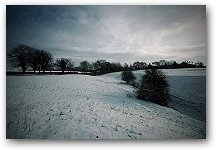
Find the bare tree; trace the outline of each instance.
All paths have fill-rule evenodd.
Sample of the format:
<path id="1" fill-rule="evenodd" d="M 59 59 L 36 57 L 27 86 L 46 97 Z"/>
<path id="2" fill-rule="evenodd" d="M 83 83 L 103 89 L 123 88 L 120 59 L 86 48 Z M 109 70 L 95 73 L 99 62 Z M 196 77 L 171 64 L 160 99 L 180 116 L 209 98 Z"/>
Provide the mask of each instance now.
<path id="1" fill-rule="evenodd" d="M 91 66 L 91 65 L 88 61 L 84 60 L 86 61 L 81 61 L 80 63 L 81 71 L 86 72 L 88 72 L 90 70 Z"/>
<path id="2" fill-rule="evenodd" d="M 13 49 L 11 53 L 9 54 L 8 55 L 9 60 L 15 68 L 16 67 L 21 67 L 24 74 L 25 72 L 29 66 L 29 58 L 30 52 L 33 48 L 30 47 L 26 45 L 22 44 L 23 45 L 19 45 L 14 48 Z"/>
<path id="3" fill-rule="evenodd" d="M 53 59 L 52 54 L 46 51 L 42 50 L 40 50 L 39 53 L 38 62 L 39 60 L 39 72 L 41 68 L 44 73 L 48 68 L 52 62 Z"/>
<path id="4" fill-rule="evenodd" d="M 97 61 L 93 63 L 93 67 L 95 71 L 98 71 L 103 72 L 103 71 L 105 67 L 104 66 L 106 65 L 104 65 L 106 61 L 104 60 L 97 60 Z"/>
<path id="5" fill-rule="evenodd" d="M 69 59 L 69 61 L 66 67 L 66 70 L 70 71 L 70 72 L 74 70 L 74 61 L 73 63 L 71 59 Z"/>
<path id="6" fill-rule="evenodd" d="M 29 64 L 32 68 L 35 73 L 36 69 L 40 68 L 39 67 L 40 61 L 40 51 L 36 49 L 35 49 L 31 51 L 29 57 Z"/>
<path id="7" fill-rule="evenodd" d="M 70 65 L 70 59 L 62 58 L 61 59 L 57 59 L 56 62 L 56 66 L 60 68 L 62 72 L 63 74 L 64 72 L 68 66 L 69 63 Z"/>

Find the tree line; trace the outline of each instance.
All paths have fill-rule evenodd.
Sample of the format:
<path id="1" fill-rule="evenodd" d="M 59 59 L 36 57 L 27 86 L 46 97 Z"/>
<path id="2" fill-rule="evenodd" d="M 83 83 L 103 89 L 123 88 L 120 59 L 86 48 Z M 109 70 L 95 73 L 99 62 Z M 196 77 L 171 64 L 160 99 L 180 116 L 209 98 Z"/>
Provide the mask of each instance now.
<path id="1" fill-rule="evenodd" d="M 80 62 L 80 65 L 76 67 L 75 66 L 74 62 L 69 58 L 57 58 L 54 62 L 53 56 L 51 53 L 45 50 L 41 50 L 22 44 L 23 45 L 18 45 L 12 49 L 12 51 L 8 54 L 8 58 L 11 64 L 15 67 L 20 67 L 22 68 L 22 72 L 25 73 L 30 67 L 34 72 L 39 71 L 37 72 L 54 71 L 60 71 L 63 73 L 66 71 L 79 71 L 87 73 L 90 73 L 94 75 L 103 74 L 112 72 L 123 71 L 142 70 L 151 68 L 160 69 L 167 68 L 165 69 L 178 68 L 184 68 L 205 67 L 202 62 L 192 63 L 188 61 L 182 61 L 184 62 L 178 64 L 175 61 L 171 62 L 164 61 L 154 62 L 152 64 L 148 64 L 144 62 L 141 62 L 137 61 L 132 64 L 128 64 L 126 63 L 122 65 L 118 62 L 109 62 L 105 60 L 98 60 L 94 62 L 91 63 L 85 60 Z"/>
<path id="2" fill-rule="evenodd" d="M 47 69 L 47 68 L 51 67 L 52 63 L 52 58 L 53 60 L 52 54 L 47 51 L 43 50 L 39 50 L 28 46 L 26 45 L 19 45 L 14 48 L 13 49 L 11 53 L 9 54 L 8 55 L 9 60 L 14 67 L 21 67 L 24 74 L 28 68 L 29 67 L 31 67 L 34 71 L 35 72 L 36 70 L 45 72 Z"/>

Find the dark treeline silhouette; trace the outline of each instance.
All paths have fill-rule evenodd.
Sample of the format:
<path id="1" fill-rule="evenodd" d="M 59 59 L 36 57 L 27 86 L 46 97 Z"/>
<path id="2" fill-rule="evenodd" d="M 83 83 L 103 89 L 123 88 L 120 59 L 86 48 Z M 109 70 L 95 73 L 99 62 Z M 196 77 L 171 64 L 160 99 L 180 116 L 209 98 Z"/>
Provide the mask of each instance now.
<path id="1" fill-rule="evenodd" d="M 184 61 L 180 63 L 175 62 L 177 61 L 173 61 L 159 60 L 161 61 L 152 62 L 152 64 L 149 64 L 148 67 L 149 69 L 153 68 L 158 69 L 171 69 L 186 68 L 205 68 L 204 64 L 201 62 L 194 62 L 196 63 L 189 61 Z"/>
<path id="2" fill-rule="evenodd" d="M 97 75 L 114 72 L 123 71 L 128 71 L 148 69 L 163 69 L 186 68 L 203 68 L 205 67 L 203 63 L 202 62 L 198 62 L 194 63 L 189 61 L 184 61 L 180 63 L 176 63 L 175 61 L 169 61 L 161 60 L 157 62 L 153 62 L 150 64 L 144 63 L 146 62 L 141 62 L 137 61 L 132 64 L 128 64 L 126 63 L 122 65 L 118 62 L 109 62 L 105 60 L 95 60 L 97 61 L 91 63 L 85 60 L 80 62 L 80 66 L 74 67 L 74 63 L 71 59 L 67 58 L 57 58 L 54 63 L 53 58 L 53 57 L 51 53 L 45 50 L 40 50 L 23 44 L 15 47 L 8 56 L 9 60 L 14 67 L 21 67 L 24 74 L 29 69 L 34 70 L 34 74 L 37 70 L 40 74 L 41 70 L 44 74 L 45 71 L 60 71 L 65 74 L 65 71 L 74 73 L 78 73 L 78 71 L 82 72 L 85 74 Z"/>
<path id="3" fill-rule="evenodd" d="M 56 63 L 53 65 L 53 69 L 54 71 L 54 66 L 56 66 L 58 70 L 61 70 L 63 74 L 65 70 L 66 71 L 73 71 L 74 65 L 72 61 L 71 60 L 71 59 L 62 58 L 60 59 L 56 59 Z"/>
<path id="4" fill-rule="evenodd" d="M 36 70 L 38 70 L 40 73 L 41 69 L 44 73 L 47 69 L 48 71 L 52 65 L 52 61 L 53 59 L 52 54 L 47 51 L 43 50 L 39 50 L 28 46 L 26 45 L 17 45 L 8 56 L 9 60 L 13 66 L 17 67 L 21 67 L 22 68 L 22 72 L 25 73 L 28 68 L 31 67 L 35 73 Z"/>

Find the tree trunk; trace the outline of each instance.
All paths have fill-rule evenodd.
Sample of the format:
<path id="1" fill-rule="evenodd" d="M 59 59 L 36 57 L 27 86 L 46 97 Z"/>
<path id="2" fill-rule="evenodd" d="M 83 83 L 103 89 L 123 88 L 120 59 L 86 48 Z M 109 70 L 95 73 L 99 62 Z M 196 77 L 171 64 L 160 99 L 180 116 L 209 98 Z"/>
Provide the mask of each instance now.
<path id="1" fill-rule="evenodd" d="M 23 65 L 22 68 L 23 73 L 25 73 L 26 69 L 25 65 L 24 67 Z"/>
<path id="2" fill-rule="evenodd" d="M 39 74 L 40 72 L 40 66 L 39 64 L 38 68 Z"/>
<path id="3" fill-rule="evenodd" d="M 65 72 L 66 67 L 62 67 L 62 73 L 64 73 L 64 70 Z"/>

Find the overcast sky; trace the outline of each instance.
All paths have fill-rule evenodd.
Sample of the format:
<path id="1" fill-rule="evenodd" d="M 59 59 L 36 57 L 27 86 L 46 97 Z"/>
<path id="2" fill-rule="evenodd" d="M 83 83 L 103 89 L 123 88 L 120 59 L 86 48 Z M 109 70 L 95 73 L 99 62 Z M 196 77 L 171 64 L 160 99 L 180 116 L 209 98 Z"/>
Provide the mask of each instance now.
<path id="1" fill-rule="evenodd" d="M 175 60 L 179 62 L 186 60 L 195 61 L 203 61 L 205 64 L 207 60 L 207 42 L 206 19 L 206 10 L 205 6 L 7 6 L 6 17 L 6 43 L 7 53 L 18 44 L 26 44 L 33 47 L 50 51 L 56 59 L 61 57 L 70 58 L 78 65 L 79 61 L 83 60 L 94 61 L 98 59 L 105 59 L 114 62 L 128 63 L 136 61 L 141 61 L 150 62 L 163 59 L 168 60 Z"/>

